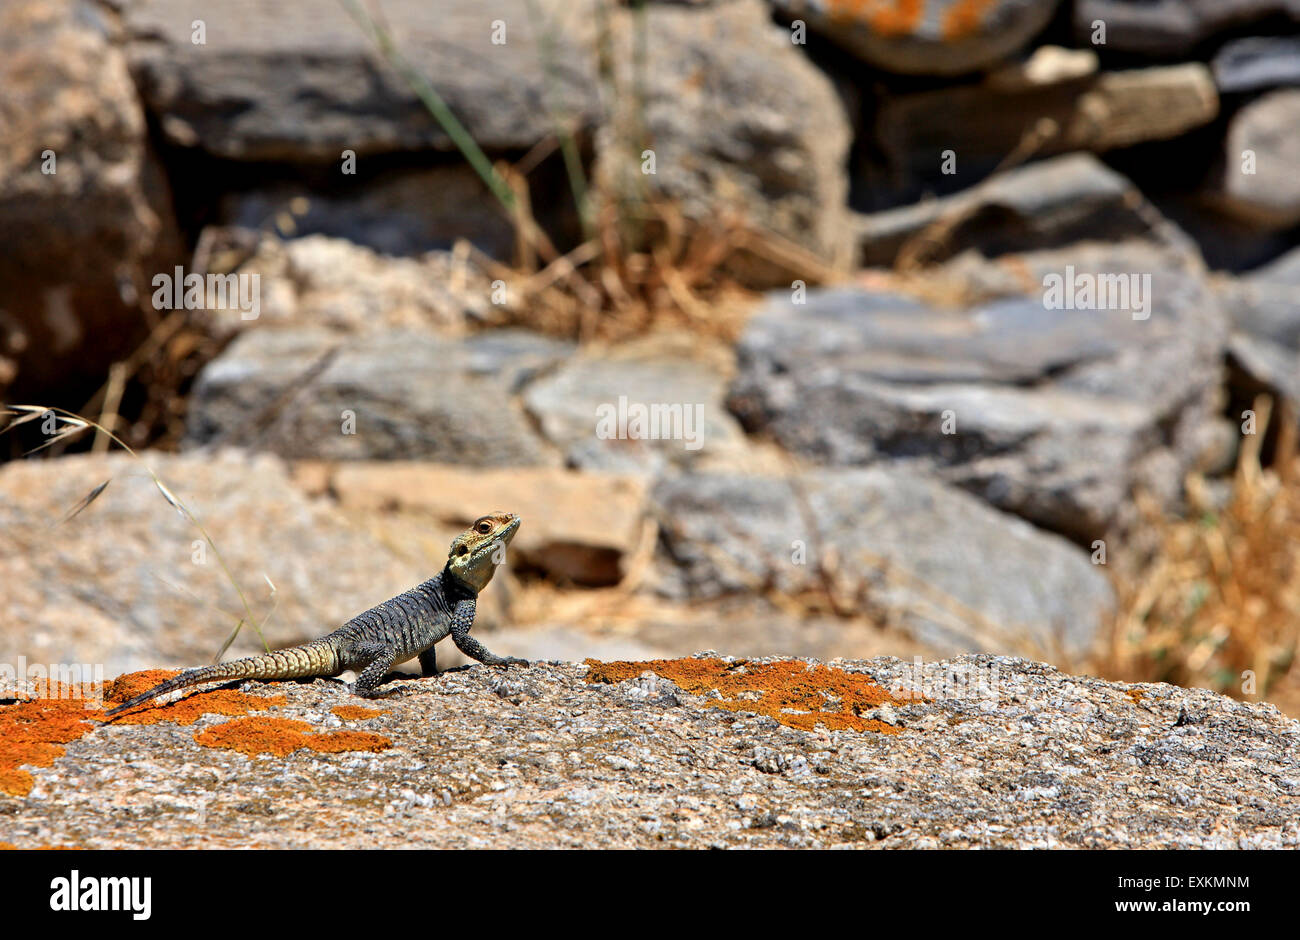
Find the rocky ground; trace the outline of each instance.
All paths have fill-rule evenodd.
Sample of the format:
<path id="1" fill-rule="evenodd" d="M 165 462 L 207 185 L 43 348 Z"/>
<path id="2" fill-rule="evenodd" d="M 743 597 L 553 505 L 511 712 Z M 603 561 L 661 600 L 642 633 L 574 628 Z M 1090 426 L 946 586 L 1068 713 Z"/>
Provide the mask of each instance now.
<path id="1" fill-rule="evenodd" d="M 26 709 L 26 740 L 57 739 L 67 753 L 34 762 L 25 793 L 10 769 L 0 773 L 4 838 L 17 846 L 140 847 L 823 847 L 850 848 L 993 847 L 1139 847 L 1276 848 L 1300 846 L 1300 725 L 1271 708 L 1161 684 L 1125 685 L 1063 674 L 1046 665 L 1013 658 L 970 656 L 917 667 L 894 658 L 822 663 L 787 659 L 735 660 L 704 653 L 693 659 L 624 663 L 540 663 L 506 672 L 479 666 L 401 683 L 382 700 L 357 701 L 334 679 L 203 693 L 102 727 L 84 710 L 82 726 L 66 731 L 78 703 L 16 704 L 0 710 L 10 736 L 15 710 Z M 114 698 L 153 679 L 154 675 L 125 677 Z M 4 759 L 28 759 L 6 743 Z"/>

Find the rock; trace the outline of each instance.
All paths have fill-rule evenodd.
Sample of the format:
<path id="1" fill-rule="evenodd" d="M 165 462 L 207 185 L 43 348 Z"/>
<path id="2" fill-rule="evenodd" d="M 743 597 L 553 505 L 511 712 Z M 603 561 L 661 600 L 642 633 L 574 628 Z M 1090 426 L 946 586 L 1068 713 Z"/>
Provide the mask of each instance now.
<path id="1" fill-rule="evenodd" d="M 583 585 L 618 584 L 629 562 L 645 542 L 646 484 L 637 477 L 600 473 L 577 473 L 551 468 L 470 469 L 400 461 L 387 461 L 299 467 L 296 472 L 308 491 L 330 495 L 347 517 L 376 520 L 376 535 L 390 531 L 390 517 L 397 514 L 423 530 L 440 529 L 446 537 L 438 540 L 442 547 L 483 512 L 499 508 L 518 513 L 525 520 L 511 546 L 511 562 L 543 571 L 558 580 Z"/>
<path id="2" fill-rule="evenodd" d="M 824 591 L 827 578 L 847 609 L 867 612 L 933 648 L 947 651 L 1048 649 L 1079 657 L 1098 642 L 1115 601 L 1108 581 L 1081 551 L 1058 537 L 1039 532 L 1020 519 L 997 512 L 962 491 L 912 472 L 875 467 L 864 470 L 824 470 L 788 478 L 693 474 L 660 481 L 652 492 L 662 520 L 665 551 L 680 572 L 682 590 L 689 596 L 705 598 L 772 588 L 786 595 Z"/>
<path id="3" fill-rule="evenodd" d="M 696 599 L 683 606 L 679 598 L 685 595 L 675 571 L 666 575 L 677 583 L 675 588 L 664 585 L 668 593 L 676 593 L 678 600 L 645 590 L 637 594 L 637 602 L 649 602 L 651 609 L 635 615 L 635 627 L 629 632 L 620 630 L 618 635 L 639 643 L 654 657 L 688 655 L 684 651 L 705 645 L 746 657 L 791 656 L 822 658 L 862 658 L 885 655 L 936 659 L 952 649 L 946 640 L 933 647 L 898 629 L 881 629 L 864 610 L 858 617 L 796 609 L 782 610 L 758 597 L 727 594 L 712 601 Z"/>
<path id="4" fill-rule="evenodd" d="M 63 389 L 90 377 L 100 382 L 109 363 L 130 353 L 148 330 L 140 308 L 154 262 L 171 258 L 179 247 L 170 194 L 148 145 L 145 119 L 122 54 L 112 43 L 110 20 L 98 5 L 77 0 L 15 0 L 0 7 L 0 299 L 0 388 L 19 375 L 26 394 L 40 394 L 52 387 Z"/>
<path id="5" fill-rule="evenodd" d="M 1292 247 L 1294 242 L 1287 230 L 1265 229 L 1214 204 L 1214 197 L 1207 198 L 1203 183 L 1207 177 L 1204 172 L 1189 185 L 1197 188 L 1158 193 L 1150 196 L 1159 211 L 1194 242 L 1210 270 L 1241 273 L 1256 268 Z M 1204 166 L 1213 180 L 1212 166 L 1216 157 L 1210 157 Z M 1221 153 L 1222 142 L 1221 138 L 1210 142 Z"/>
<path id="6" fill-rule="evenodd" d="M 649 197 L 674 201 L 689 218 L 710 219 L 727 212 L 738 213 L 750 224 L 772 232 L 833 263 L 848 263 L 847 160 L 851 128 L 831 81 L 791 43 L 788 29 L 774 25 L 762 0 L 736 0 L 713 7 L 681 8 L 652 4 L 643 13 L 619 17 L 614 64 L 623 93 L 615 98 L 613 120 L 598 134 L 596 177 L 621 201 L 640 202 Z M 748 279 L 764 283 L 790 283 L 787 270 L 774 271 L 770 263 L 757 259 L 745 264 Z M 644 102 L 633 93 L 635 47 L 645 30 Z M 646 148 L 654 152 L 654 174 L 644 172 Z"/>
<path id="7" fill-rule="evenodd" d="M 829 0 L 770 0 L 784 20 L 805 20 L 808 26 L 867 63 L 898 74 L 951 75 L 991 66 L 1026 45 L 1051 19 L 1059 0 L 997 0 L 991 3 L 972 4 L 961 0 L 928 0 L 907 4 L 855 4 Z"/>
<path id="8" fill-rule="evenodd" d="M 127 455 L 67 456 L 51 460 L 16 461 L 0 466 L 0 578 L 5 584 L 2 618 L 24 629 L 0 632 L 0 662 L 12 663 L 21 655 L 30 663 L 100 663 L 110 676 L 121 670 L 209 663 L 244 610 L 221 565 L 227 565 L 243 588 L 256 618 L 270 617 L 265 633 L 272 646 L 289 645 L 322 635 L 350 617 L 431 576 L 429 567 L 409 563 L 320 503 L 309 501 L 292 485 L 281 461 L 269 456 L 246 457 L 233 453 L 177 456 L 146 452 L 145 461 L 197 516 L 219 549 L 219 560 L 197 530 L 168 505 L 140 464 Z M 111 478 L 109 487 L 80 515 L 54 528 L 95 486 Z M 256 653 L 262 648 L 253 629 L 245 625 L 230 655 Z M 264 576 L 275 586 L 274 599 Z"/>
<path id="9" fill-rule="evenodd" d="M 1076 0 L 1074 7 L 1075 32 L 1081 43 L 1090 42 L 1098 19 L 1105 24 L 1105 48 L 1112 51 L 1137 53 L 1159 57 L 1172 57 L 1190 53 L 1196 45 L 1222 31 L 1274 17 L 1288 16 L 1293 20 L 1300 21 L 1300 3 L 1295 0 L 1181 0 L 1153 3 L 1148 0 Z"/>
<path id="10" fill-rule="evenodd" d="M 1226 306 L 1236 329 L 1300 353 L 1300 249 L 1296 249 L 1244 276 L 1229 282 L 1226 293 L 1230 300 Z"/>
<path id="11" fill-rule="evenodd" d="M 185 0 L 145 0 L 124 5 L 122 16 L 132 70 L 148 108 L 172 144 L 197 147 L 228 160 L 335 164 L 347 149 L 359 155 L 431 149 L 451 152 L 456 148 L 407 82 L 386 63 L 361 25 L 353 21 L 343 4 L 269 5 L 253 0 L 216 0 L 205 5 L 206 42 L 192 42 L 193 6 Z M 594 21 L 588 5 L 541 0 L 536 6 L 554 44 L 548 78 L 527 0 L 495 0 L 469 8 L 449 0 L 395 0 L 384 5 L 383 18 L 401 53 L 424 75 L 479 146 L 490 152 L 526 150 L 553 132 L 555 119 L 548 108 L 569 116 L 579 129 L 590 126 L 599 109 L 595 68 Z"/>
<path id="12" fill-rule="evenodd" d="M 1250 37 L 1229 41 L 1222 46 L 1212 61 L 1212 68 L 1220 94 L 1232 94 L 1267 90 L 1279 86 L 1300 85 L 1300 36 L 1282 37 Z"/>
<path id="13" fill-rule="evenodd" d="M 735 368 L 729 355 L 723 364 L 700 353 L 687 341 L 634 344 L 576 357 L 531 384 L 524 395 L 525 406 L 541 433 L 564 454 L 569 466 L 597 470 L 614 470 L 651 475 L 689 465 L 739 465 L 751 457 L 743 431 L 724 404 L 729 373 Z"/>
<path id="14" fill-rule="evenodd" d="M 212 269 L 259 275 L 260 297 L 258 316 L 247 320 L 238 308 L 207 311 L 213 331 L 223 336 L 262 326 L 325 327 L 340 334 L 355 335 L 398 329 L 453 335 L 464 333 L 470 325 L 495 320 L 491 282 L 472 262 L 451 252 L 431 252 L 419 258 L 387 258 L 344 239 L 315 235 L 285 240 L 235 229 L 207 229 L 204 236 L 213 242 Z"/>
<path id="15" fill-rule="evenodd" d="M 1300 164 L 1300 89 L 1281 89 L 1266 94 L 1244 106 L 1230 120 L 1224 147 L 1224 159 L 1221 175 L 1209 195 L 1223 209 L 1257 226 L 1269 229 L 1282 229 L 1300 223 L 1300 182 L 1295 171 Z"/>
<path id="16" fill-rule="evenodd" d="M 1252 402 L 1255 394 L 1268 393 L 1272 398 L 1288 398 L 1300 414 L 1300 353 L 1245 332 L 1234 332 L 1229 341 L 1228 350 L 1233 389 Z"/>
<path id="17" fill-rule="evenodd" d="M 1244 277 L 1224 280 L 1218 286 L 1222 302 L 1232 321 L 1233 329 L 1229 350 L 1235 389 L 1239 397 L 1249 401 L 1261 391 L 1288 398 L 1300 409 L 1300 299 L 1300 252 L 1299 248 Z"/>
<path id="18" fill-rule="evenodd" d="M 1214 426 L 1226 324 L 1221 310 L 1199 274 L 1182 255 L 1140 244 L 1096 246 L 1085 243 L 1065 249 L 1004 257 L 995 266 L 1020 276 L 1026 297 L 1008 297 L 970 309 L 939 310 L 898 295 L 856 288 L 816 292 L 801 306 L 775 293 L 749 323 L 738 347 L 739 369 L 729 401 L 748 429 L 770 434 L 787 448 L 826 464 L 881 463 L 924 468 L 1042 526 L 1090 542 L 1112 526 L 1132 523 L 1131 489 L 1140 484 L 1156 486 L 1160 501 L 1177 501 L 1168 467 L 1195 467 L 1208 448 L 1204 429 Z M 1102 309 L 1048 309 L 1047 278 L 1103 288 L 1102 275 L 1122 274 L 1131 288 L 1130 308 L 1146 282 L 1147 319 L 1135 319 L 1118 294 Z"/>
<path id="19" fill-rule="evenodd" d="M 895 171 L 922 179 L 943 179 L 944 152 L 954 152 L 957 174 L 984 176 L 1011 154 L 1025 148 L 1039 157 L 1080 149 L 1098 153 L 1143 142 L 1173 138 L 1213 120 L 1218 112 L 1218 96 L 1209 70 L 1198 62 L 1179 65 L 1112 72 L 1045 85 L 1017 84 L 991 79 L 977 85 L 963 85 L 895 96 L 882 101 L 875 126 L 882 148 Z"/>
<path id="20" fill-rule="evenodd" d="M 256 230 L 290 215 L 289 207 L 299 203 L 306 211 L 292 214 L 288 236 L 319 234 L 346 240 L 387 255 L 408 256 L 435 250 L 450 250 L 457 239 L 465 239 L 492 257 L 509 259 L 516 243 L 513 226 L 468 163 L 414 170 L 393 170 L 374 178 L 322 192 L 300 183 L 270 184 L 253 190 L 228 194 L 221 202 L 221 223 Z"/>
<path id="21" fill-rule="evenodd" d="M 526 379 L 562 360 L 570 345 L 516 330 L 491 331 L 461 341 L 413 331 L 392 330 L 351 337 L 316 327 L 248 330 L 202 370 L 194 385 L 185 442 L 190 447 L 217 443 L 271 451 L 290 458 L 355 459 L 426 459 L 438 462 L 479 466 L 556 464 L 512 397 Z"/>
<path id="22" fill-rule="evenodd" d="M 286 702 L 261 711 L 269 725 L 208 713 L 194 724 L 92 725 L 47 767 L 29 767 L 35 784 L 27 796 L 0 794 L 9 840 L 22 849 L 50 842 L 90 849 L 191 847 L 200 830 L 208 847 L 361 848 L 388 842 L 414 848 L 884 847 L 1083 848 L 1293 848 L 1300 844 L 1300 764 L 1294 744 L 1300 726 L 1270 705 L 1241 703 L 1209 691 L 1157 684 L 1129 685 L 1063 673 L 1028 660 L 980 656 L 914 665 L 894 659 L 837 662 L 680 660 L 583 665 L 539 665 L 505 674 L 484 666 L 402 684 L 373 717 L 340 720 L 331 709 L 357 703 L 335 682 L 250 684 L 251 696 L 281 694 Z M 717 707 L 773 694 L 788 695 L 792 689 L 841 701 L 846 692 L 892 711 L 898 727 L 828 708 L 821 727 L 808 731 L 765 715 Z M 257 752 L 283 740 L 286 720 L 306 723 L 296 752 L 281 756 Z M 323 753 L 316 736 L 352 731 L 351 751 Z M 253 757 L 223 747 L 234 721 Z M 927 700 L 907 700 L 919 685 Z"/>
<path id="23" fill-rule="evenodd" d="M 1079 153 L 1055 157 L 1001 173 L 957 194 L 858 217 L 856 229 L 861 265 L 892 265 L 905 245 L 913 243 L 910 251 L 932 261 L 944 260 L 973 247 L 987 256 L 1066 245 L 1085 239 L 1122 238 L 1152 234 L 1151 218 L 1154 210 L 1139 212 L 1143 197 L 1128 180 L 1111 170 L 1090 154 Z"/>

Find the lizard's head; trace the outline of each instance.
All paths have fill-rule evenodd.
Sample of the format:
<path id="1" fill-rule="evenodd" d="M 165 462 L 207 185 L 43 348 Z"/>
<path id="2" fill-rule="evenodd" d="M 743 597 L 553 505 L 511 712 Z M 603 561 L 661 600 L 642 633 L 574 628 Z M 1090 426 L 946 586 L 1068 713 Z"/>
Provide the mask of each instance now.
<path id="1" fill-rule="evenodd" d="M 477 519 L 471 526 L 452 541 L 449 552 L 447 568 L 456 578 L 476 591 L 482 591 L 490 581 L 497 566 L 505 561 L 505 550 L 519 528 L 521 521 L 519 515 L 509 512 L 494 512 Z"/>

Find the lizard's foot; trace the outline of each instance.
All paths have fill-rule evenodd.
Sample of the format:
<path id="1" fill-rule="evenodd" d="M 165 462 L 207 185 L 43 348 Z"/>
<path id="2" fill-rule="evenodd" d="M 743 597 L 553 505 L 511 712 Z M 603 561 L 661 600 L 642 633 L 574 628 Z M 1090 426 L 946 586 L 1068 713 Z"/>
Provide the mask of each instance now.
<path id="1" fill-rule="evenodd" d="M 527 667 L 531 665 L 529 661 L 526 659 L 515 657 L 502 657 L 500 662 L 496 664 L 506 667 L 517 666 L 522 666 Z"/>

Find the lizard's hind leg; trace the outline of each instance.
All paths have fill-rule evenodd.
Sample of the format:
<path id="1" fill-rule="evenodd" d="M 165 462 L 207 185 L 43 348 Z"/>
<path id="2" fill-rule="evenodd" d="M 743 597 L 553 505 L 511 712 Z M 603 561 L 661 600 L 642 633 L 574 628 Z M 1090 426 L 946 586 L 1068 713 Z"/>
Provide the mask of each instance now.
<path id="1" fill-rule="evenodd" d="M 396 649 L 380 643 L 367 643 L 357 647 L 356 652 L 360 659 L 369 661 L 360 673 L 354 687 L 354 694 L 364 697 L 373 697 L 394 663 L 396 656 Z"/>

